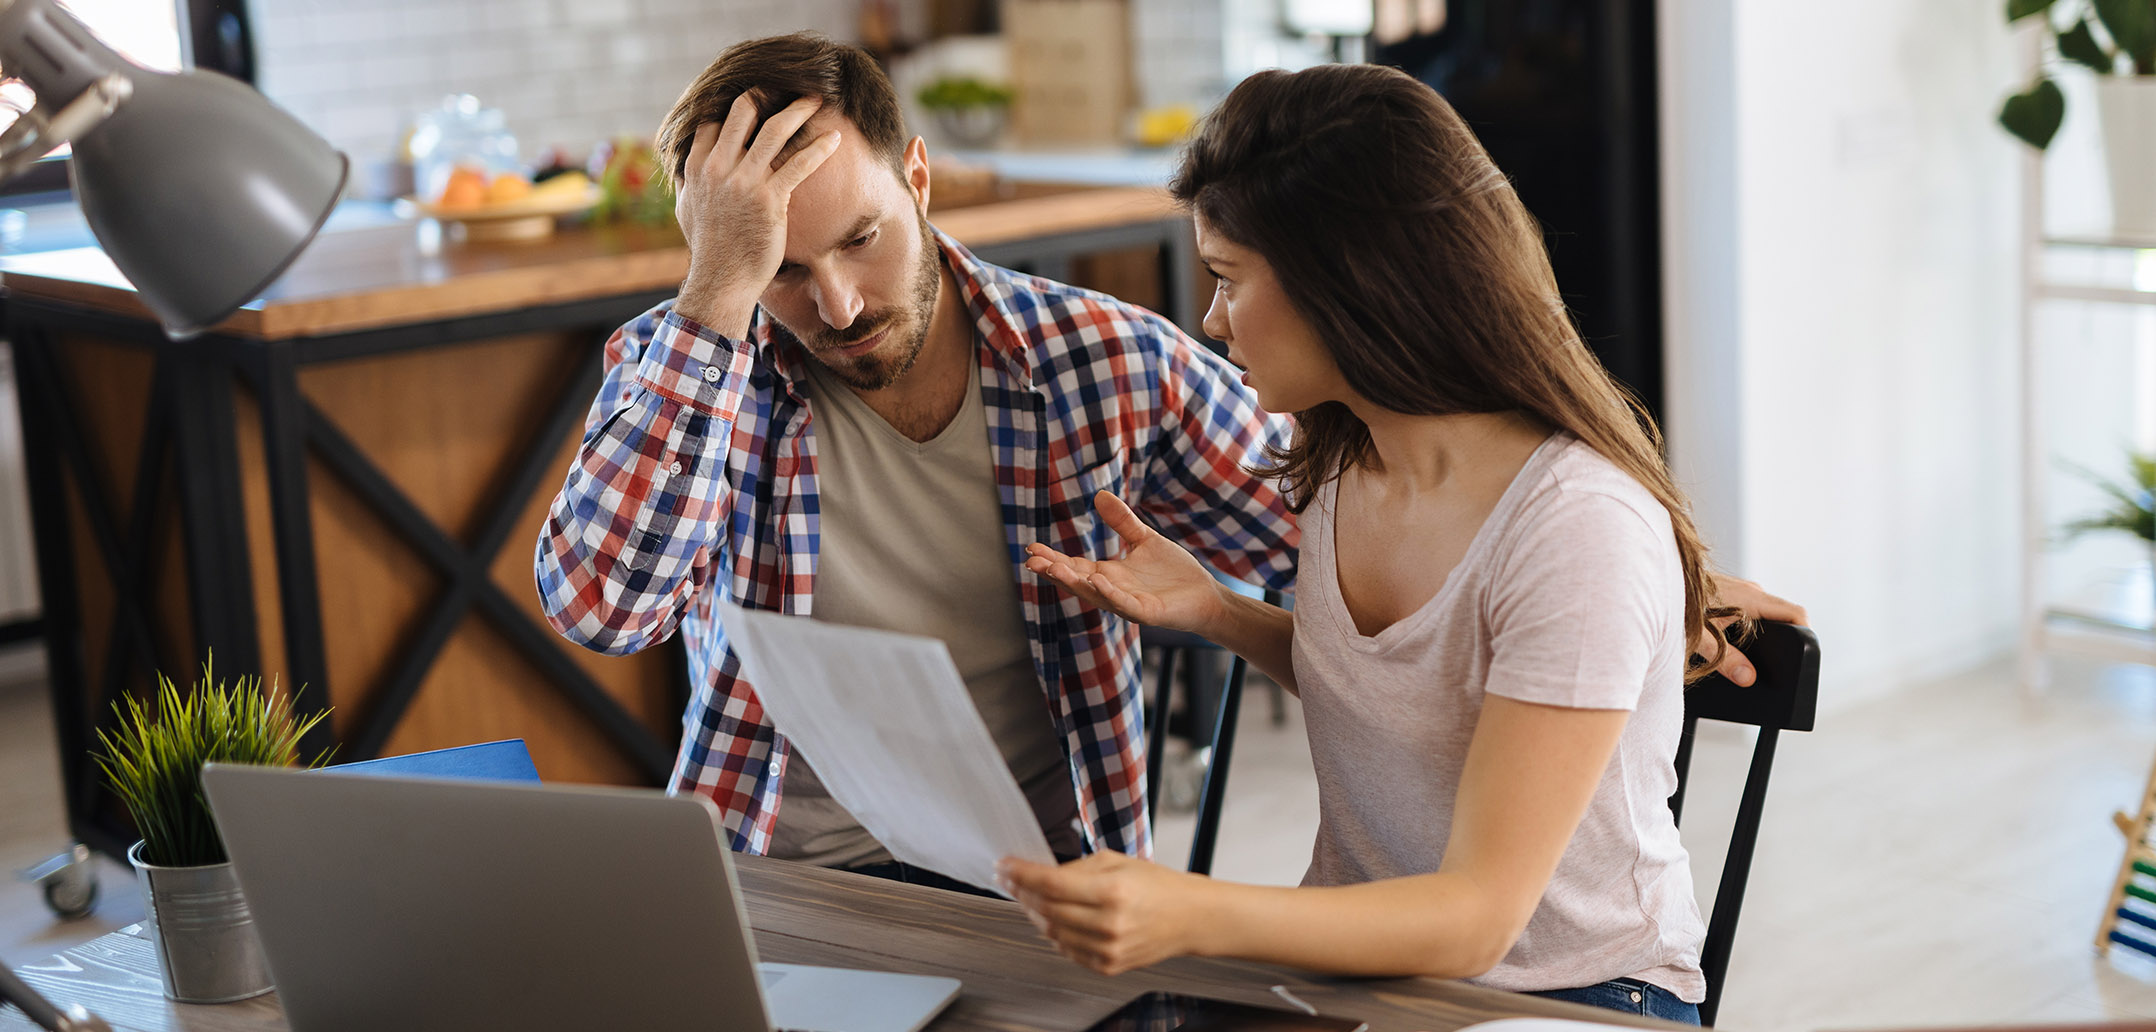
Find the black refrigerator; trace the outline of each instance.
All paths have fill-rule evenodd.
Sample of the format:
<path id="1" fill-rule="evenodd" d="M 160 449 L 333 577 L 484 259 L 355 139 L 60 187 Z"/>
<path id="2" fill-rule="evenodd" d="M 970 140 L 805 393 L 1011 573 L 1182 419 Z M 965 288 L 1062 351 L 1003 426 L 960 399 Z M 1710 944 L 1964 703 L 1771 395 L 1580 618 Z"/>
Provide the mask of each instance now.
<path id="1" fill-rule="evenodd" d="M 1560 290 L 1584 339 L 1612 373 L 1635 392 L 1659 421 L 1662 415 L 1662 323 L 1655 17 L 1653 0 L 1446 0 L 1444 23 L 1435 31 L 1371 49 L 1371 61 L 1401 68 L 1441 92 L 1472 127 L 1543 230 Z"/>

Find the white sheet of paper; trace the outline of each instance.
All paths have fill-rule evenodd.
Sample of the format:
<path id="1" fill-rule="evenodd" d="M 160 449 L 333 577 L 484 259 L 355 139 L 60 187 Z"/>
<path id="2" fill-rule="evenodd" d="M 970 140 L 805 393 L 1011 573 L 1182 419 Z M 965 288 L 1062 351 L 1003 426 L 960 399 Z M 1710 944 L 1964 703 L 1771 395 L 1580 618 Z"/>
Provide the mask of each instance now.
<path id="1" fill-rule="evenodd" d="M 999 893 L 994 867 L 1006 855 L 1046 863 L 1056 862 L 1034 814 L 994 744 L 943 642 L 935 639 L 744 609 L 723 600 L 718 602 L 725 632 L 774 727 L 811 761 L 830 793 L 899 860 Z"/>
<path id="2" fill-rule="evenodd" d="M 1478 1023 L 1464 1027 L 1458 1032 L 1609 1032 L 1624 1026 L 1568 1019 L 1542 1018 L 1507 1018 Z"/>

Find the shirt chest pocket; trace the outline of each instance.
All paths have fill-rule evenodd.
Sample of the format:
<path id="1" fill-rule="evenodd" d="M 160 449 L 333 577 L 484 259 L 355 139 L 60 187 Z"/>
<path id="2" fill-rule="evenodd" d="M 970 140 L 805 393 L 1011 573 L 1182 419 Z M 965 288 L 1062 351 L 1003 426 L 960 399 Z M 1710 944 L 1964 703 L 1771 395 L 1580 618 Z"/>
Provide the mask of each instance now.
<path id="1" fill-rule="evenodd" d="M 1097 560 L 1119 557 L 1123 551 L 1120 541 L 1101 521 L 1094 499 L 1098 492 L 1105 491 L 1123 499 L 1125 485 L 1124 456 L 1118 452 L 1070 476 L 1051 483 L 1049 491 L 1049 525 L 1046 529 L 1045 543 L 1066 555 L 1083 556 Z"/>

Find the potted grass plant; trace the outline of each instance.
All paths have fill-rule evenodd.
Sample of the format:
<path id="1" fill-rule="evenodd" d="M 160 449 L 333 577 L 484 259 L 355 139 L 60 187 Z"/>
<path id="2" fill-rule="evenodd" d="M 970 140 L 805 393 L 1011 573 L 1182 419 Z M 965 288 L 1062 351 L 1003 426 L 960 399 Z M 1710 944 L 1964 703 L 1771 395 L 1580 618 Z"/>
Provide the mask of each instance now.
<path id="1" fill-rule="evenodd" d="M 2063 529 L 2068 539 L 2090 532 L 2121 532 L 2136 536 L 2151 553 L 2152 562 L 2156 562 L 2156 453 L 2128 452 L 2128 477 L 2122 481 L 2114 481 L 2084 469 L 2075 469 L 2103 491 L 2110 503 L 2106 508 L 2071 521 Z"/>
<path id="2" fill-rule="evenodd" d="M 968 76 L 945 76 L 926 84 L 915 94 L 917 102 L 936 119 L 938 126 L 956 143 L 970 148 L 992 145 L 1002 133 L 1015 93 L 1009 87 Z"/>
<path id="3" fill-rule="evenodd" d="M 2037 19 L 2050 37 L 2059 62 L 2095 72 L 2098 112 L 2113 205 L 2114 231 L 2123 238 L 2156 239 L 2156 0 L 2006 0 L 2006 15 L 2010 24 Z M 2005 99 L 1997 119 L 2013 135 L 2040 150 L 2046 149 L 2064 119 L 2066 99 L 2047 68 L 2023 91 Z"/>
<path id="4" fill-rule="evenodd" d="M 127 852 L 138 877 L 158 948 L 165 995 L 176 1001 L 194 1003 L 227 1002 L 259 995 L 272 986 L 249 912 L 200 785 L 205 762 L 292 766 L 300 763 L 299 742 L 328 712 L 302 717 L 294 710 L 293 697 L 271 685 L 266 692 L 259 676 L 220 682 L 206 660 L 200 681 L 186 692 L 160 673 L 153 706 L 132 695 L 114 704 L 119 726 L 98 732 L 103 751 L 94 756 L 112 789 L 123 800 L 143 838 Z M 326 753 L 308 765 L 318 766 L 328 758 Z"/>

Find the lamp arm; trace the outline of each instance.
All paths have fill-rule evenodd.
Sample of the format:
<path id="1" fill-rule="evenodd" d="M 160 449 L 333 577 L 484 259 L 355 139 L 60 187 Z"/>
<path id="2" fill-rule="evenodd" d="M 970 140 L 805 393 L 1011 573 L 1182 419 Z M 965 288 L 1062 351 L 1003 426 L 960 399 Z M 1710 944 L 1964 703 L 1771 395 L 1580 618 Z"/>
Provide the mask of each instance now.
<path id="1" fill-rule="evenodd" d="M 35 1024 L 52 1032 L 111 1032 L 110 1026 L 101 1018 L 78 1005 L 72 1005 L 64 1010 L 59 1009 L 23 981 L 4 965 L 0 963 L 0 1004 L 12 1003 L 21 1008 Z"/>
<path id="2" fill-rule="evenodd" d="M 11 179 L 32 163 L 60 146 L 71 142 L 108 118 L 132 95 L 133 83 L 125 76 L 116 72 L 104 75 L 50 116 L 44 115 L 41 103 L 22 113 L 0 136 L 0 183 Z"/>

